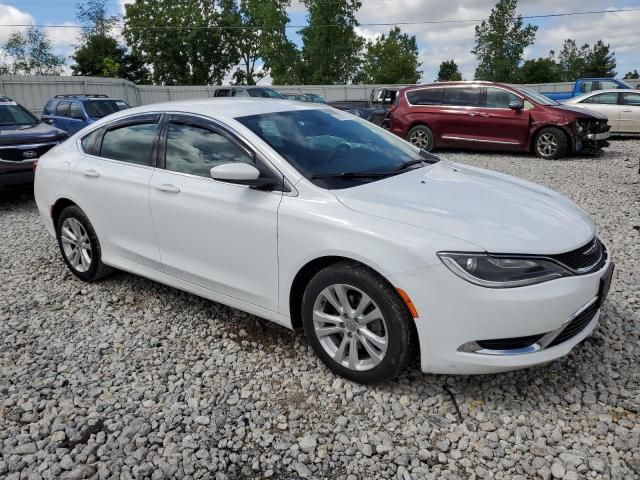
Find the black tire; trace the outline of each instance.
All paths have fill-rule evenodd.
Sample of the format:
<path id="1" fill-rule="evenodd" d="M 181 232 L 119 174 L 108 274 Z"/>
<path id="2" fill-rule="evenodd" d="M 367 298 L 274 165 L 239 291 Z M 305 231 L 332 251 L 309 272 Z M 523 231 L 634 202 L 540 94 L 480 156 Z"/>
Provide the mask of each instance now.
<path id="1" fill-rule="evenodd" d="M 560 129 L 553 127 L 544 127 L 536 135 L 534 140 L 533 149 L 537 157 L 549 160 L 554 160 L 566 156 L 569 149 L 569 140 L 566 134 Z"/>
<path id="2" fill-rule="evenodd" d="M 383 382 L 394 378 L 405 369 L 415 351 L 414 347 L 417 343 L 412 318 L 407 307 L 396 291 L 386 280 L 370 269 L 355 262 L 344 261 L 329 266 L 323 269 L 312 278 L 305 291 L 302 302 L 302 317 L 305 334 L 314 351 L 333 372 L 357 383 L 368 384 Z M 333 308 L 325 301 L 324 292 L 336 285 L 354 287 L 347 295 L 357 295 L 356 290 L 367 295 L 375 305 L 370 304 L 371 309 L 363 312 L 371 312 L 376 306 L 382 314 L 382 321 L 377 320 L 367 324 L 366 329 L 384 328 L 387 349 L 381 359 L 374 359 L 364 344 L 375 345 L 369 342 L 362 330 L 364 323 L 354 323 L 359 326 L 354 332 L 348 332 L 345 326 L 339 334 L 322 336 L 324 342 L 332 342 L 329 347 L 339 351 L 343 342 L 355 342 L 357 352 L 353 357 L 372 364 L 361 369 L 349 368 L 350 351 L 344 360 L 348 365 L 338 362 L 325 348 L 316 331 L 314 319 L 314 309 L 319 303 L 326 308 Z M 349 301 L 353 309 L 355 300 L 351 296 Z M 350 320 L 344 320 L 343 327 Z M 327 326 L 322 323 L 321 328 Z M 369 360 L 362 359 L 369 356 Z"/>
<path id="3" fill-rule="evenodd" d="M 431 129 L 425 125 L 417 125 L 410 129 L 406 136 L 406 140 L 425 151 L 430 152 L 434 147 L 434 137 L 433 133 Z"/>
<path id="4" fill-rule="evenodd" d="M 86 215 L 78 206 L 73 205 L 64 209 L 58 218 L 56 226 L 56 236 L 61 254 L 66 265 L 75 276 L 84 281 L 91 282 L 101 279 L 113 272 L 113 268 L 103 264 L 101 258 L 101 247 L 95 231 Z M 88 237 L 88 242 L 90 246 L 90 253 L 86 268 L 82 265 L 75 267 L 65 249 L 64 243 L 70 244 L 63 240 L 63 227 L 68 220 L 78 222 L 80 231 Z M 75 247 L 71 246 L 72 251 L 79 249 L 80 245 L 76 243 Z M 83 255 L 79 251 L 75 254 Z"/>

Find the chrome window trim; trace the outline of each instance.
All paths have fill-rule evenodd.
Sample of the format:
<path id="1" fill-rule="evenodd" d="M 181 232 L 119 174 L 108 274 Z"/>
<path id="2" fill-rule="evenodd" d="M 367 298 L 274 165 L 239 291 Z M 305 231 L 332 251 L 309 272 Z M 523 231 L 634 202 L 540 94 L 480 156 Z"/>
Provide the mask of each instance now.
<path id="1" fill-rule="evenodd" d="M 508 92 L 521 99 L 523 102 L 528 101 L 535 107 L 535 104 L 522 95 L 502 86 L 471 84 L 466 85 L 460 84 L 462 85 L 431 85 L 419 88 L 411 89 L 404 92 L 404 96 L 407 104 L 410 107 L 443 107 L 467 109 L 475 109 L 479 108 L 497 110 L 511 110 L 507 107 L 497 107 L 475 106 L 468 106 L 452 105 L 443 103 L 439 104 L 427 105 L 412 104 L 409 100 L 407 94 L 413 92 L 438 88 L 442 89 L 453 88 L 470 87 L 482 89 L 493 88 L 499 89 Z"/>

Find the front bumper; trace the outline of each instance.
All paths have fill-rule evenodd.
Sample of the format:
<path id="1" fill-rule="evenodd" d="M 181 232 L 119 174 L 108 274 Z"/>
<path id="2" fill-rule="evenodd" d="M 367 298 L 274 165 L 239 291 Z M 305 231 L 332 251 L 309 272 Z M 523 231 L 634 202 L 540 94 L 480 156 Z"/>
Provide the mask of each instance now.
<path id="1" fill-rule="evenodd" d="M 611 263 L 610 258 L 599 271 L 590 274 L 561 278 L 548 282 L 524 287 L 507 289 L 493 289 L 476 286 L 456 276 L 443 265 L 433 266 L 416 272 L 397 275 L 392 280 L 393 284 L 407 292 L 417 309 L 420 317 L 415 320 L 419 339 L 422 371 L 431 373 L 478 374 L 513 370 L 546 363 L 563 356 L 590 334 L 597 324 L 600 314 L 599 306 L 578 333 L 555 345 L 552 338 L 544 348 L 534 348 L 528 351 L 516 352 L 494 352 L 490 354 L 467 347 L 483 339 L 502 339 L 532 337 L 551 332 L 561 332 L 572 318 L 589 306 L 599 294 L 601 287 L 601 279 L 608 273 Z"/>

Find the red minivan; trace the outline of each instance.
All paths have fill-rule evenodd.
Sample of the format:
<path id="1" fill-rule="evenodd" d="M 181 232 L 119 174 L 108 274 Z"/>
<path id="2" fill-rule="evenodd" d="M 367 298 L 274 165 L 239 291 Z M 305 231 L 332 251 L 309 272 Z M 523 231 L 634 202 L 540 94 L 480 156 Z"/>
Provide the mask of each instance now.
<path id="1" fill-rule="evenodd" d="M 390 131 L 427 151 L 437 148 L 457 148 L 479 150 L 502 150 L 534 152 L 537 156 L 547 159 L 556 159 L 572 153 L 596 152 L 608 145 L 609 127 L 606 116 L 560 104 L 535 91 L 521 86 L 476 81 L 427 84 L 409 87 L 400 91 L 390 111 Z"/>

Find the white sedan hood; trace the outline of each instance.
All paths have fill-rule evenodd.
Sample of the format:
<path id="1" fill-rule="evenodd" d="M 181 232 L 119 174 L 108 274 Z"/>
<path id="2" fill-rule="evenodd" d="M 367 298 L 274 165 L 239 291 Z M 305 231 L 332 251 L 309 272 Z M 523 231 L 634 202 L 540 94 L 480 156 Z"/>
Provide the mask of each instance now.
<path id="1" fill-rule="evenodd" d="M 572 202 L 558 193 L 527 181 L 487 170 L 443 161 L 399 175 L 353 188 L 333 191 L 347 208 L 363 213 L 427 229 L 472 243 L 491 253 L 548 254 L 564 253 L 583 246 L 595 236 L 596 228 L 590 218 Z"/>

